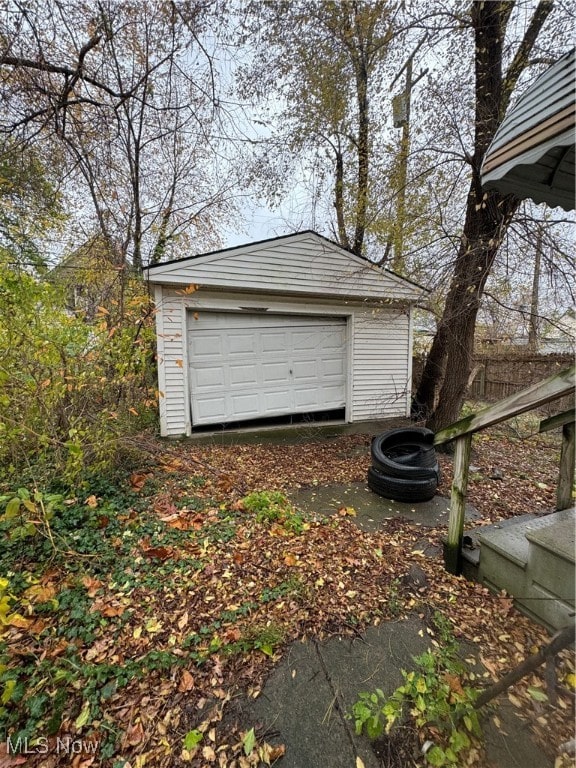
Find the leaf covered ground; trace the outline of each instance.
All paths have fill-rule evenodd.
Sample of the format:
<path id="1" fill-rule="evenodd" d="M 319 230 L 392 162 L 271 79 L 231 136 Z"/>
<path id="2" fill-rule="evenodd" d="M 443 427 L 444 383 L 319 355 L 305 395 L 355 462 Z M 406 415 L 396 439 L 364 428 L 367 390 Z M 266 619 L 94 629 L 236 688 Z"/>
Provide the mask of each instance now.
<path id="1" fill-rule="evenodd" d="M 2 729 L 0 765 L 71 766 L 248 766 L 281 758 L 282 744 L 266 745 L 260 733 L 234 727 L 225 716 L 228 702 L 242 690 L 257 696 L 266 676 L 289 642 L 306 637 L 323 638 L 335 633 L 358 635 L 368 624 L 439 609 L 452 622 L 456 638 L 477 643 L 484 671 L 477 674 L 482 687 L 537 650 L 548 639 L 545 631 L 517 612 L 506 595 L 495 596 L 477 584 L 446 574 L 435 559 L 422 555 L 422 529 L 403 519 L 391 519 L 377 534 L 359 530 L 351 510 L 307 516 L 282 502 L 276 492 L 291 492 L 299 487 L 364 481 L 369 463 L 369 436 L 351 435 L 328 439 L 303 433 L 291 444 L 243 444 L 147 443 L 149 460 L 114 483 L 92 477 L 81 495 L 61 499 L 49 524 L 53 541 L 41 535 L 10 538 L 10 520 L 3 523 L 2 575 L 6 580 L 0 604 L 0 725 Z M 469 497 L 486 522 L 515 514 L 553 509 L 560 443 L 550 436 L 525 438 L 510 432 L 491 432 L 475 437 Z M 558 659 L 559 695 L 553 704 L 543 677 L 537 673 L 511 689 L 507 697 L 551 755 L 572 736 L 574 667 L 569 653 Z M 426 573 L 426 586 L 415 588 L 404 578 L 413 565 Z M 452 459 L 440 456 L 444 477 L 440 493 L 448 494 Z M 426 537 L 436 546 L 445 530 L 431 528 Z M 21 513 L 33 516 L 34 497 Z"/>

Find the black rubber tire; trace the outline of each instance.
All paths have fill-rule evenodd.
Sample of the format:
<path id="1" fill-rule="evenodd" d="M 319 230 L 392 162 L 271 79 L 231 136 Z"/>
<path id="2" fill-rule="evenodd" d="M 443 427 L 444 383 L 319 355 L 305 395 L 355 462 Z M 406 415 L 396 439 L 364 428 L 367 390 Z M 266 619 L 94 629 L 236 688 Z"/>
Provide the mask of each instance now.
<path id="1" fill-rule="evenodd" d="M 438 483 L 440 480 L 440 467 L 435 457 L 433 466 L 427 467 L 416 467 L 405 464 L 396 463 L 390 459 L 381 462 L 373 459 L 372 464 L 373 468 L 382 474 L 391 478 L 404 479 L 414 481 L 435 479 Z"/>
<path id="2" fill-rule="evenodd" d="M 390 451 L 399 449 L 403 446 L 418 446 L 418 448 L 433 448 L 434 432 L 425 428 L 402 428 L 400 429 L 390 430 L 374 437 L 371 444 L 371 453 L 373 459 L 380 460 Z"/>
<path id="3" fill-rule="evenodd" d="M 398 464 L 409 465 L 409 466 L 427 468 L 434 467 L 437 461 L 434 447 L 425 445 L 413 444 L 404 444 L 392 448 L 386 449 L 384 453 L 385 457 Z M 373 461 L 379 461 L 378 456 L 372 456 Z"/>
<path id="4" fill-rule="evenodd" d="M 388 431 L 374 438 L 371 447 L 371 455 L 374 468 L 387 476 L 401 479 L 422 480 L 429 480 L 434 478 L 439 481 L 440 473 L 435 451 L 433 445 L 434 433 L 430 430 L 423 428 L 405 428 Z"/>
<path id="5" fill-rule="evenodd" d="M 415 480 L 392 477 L 382 474 L 372 467 L 368 471 L 367 479 L 369 488 L 374 492 L 383 497 L 392 500 L 403 502 L 416 503 L 430 500 L 434 497 L 438 483 L 437 478 Z"/>

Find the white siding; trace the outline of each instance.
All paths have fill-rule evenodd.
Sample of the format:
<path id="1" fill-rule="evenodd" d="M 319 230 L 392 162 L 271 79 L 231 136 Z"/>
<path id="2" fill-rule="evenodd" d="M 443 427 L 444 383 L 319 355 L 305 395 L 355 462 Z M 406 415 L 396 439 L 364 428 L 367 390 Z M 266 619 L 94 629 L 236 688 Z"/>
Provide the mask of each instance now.
<path id="1" fill-rule="evenodd" d="M 158 353 L 159 383 L 161 403 L 161 435 L 166 436 L 177 436 L 190 433 L 190 423 L 188 402 L 185 351 L 185 310 L 182 298 L 172 291 L 163 289 L 161 303 L 157 307 L 157 332 L 159 336 Z"/>
<path id="2" fill-rule="evenodd" d="M 356 310 L 354 320 L 352 419 L 352 421 L 359 421 L 407 415 L 410 404 L 410 361 L 409 312 L 375 308 Z"/>
<path id="3" fill-rule="evenodd" d="M 156 290 L 157 312 L 159 384 L 165 395 L 161 403 L 161 433 L 165 436 L 178 436 L 191 433 L 189 388 L 187 379 L 188 353 L 186 338 L 186 312 L 196 312 L 200 318 L 206 310 L 227 312 L 240 311 L 246 312 L 266 306 L 274 311 L 289 314 L 348 318 L 350 337 L 347 361 L 347 394 L 346 415 L 347 421 L 359 421 L 407 415 L 410 402 L 410 358 L 409 307 L 390 308 L 375 304 L 368 306 L 364 303 L 279 297 L 273 300 L 256 295 L 208 292 L 200 290 L 187 296 L 170 287 L 163 287 L 161 291 Z"/>
<path id="4" fill-rule="evenodd" d="M 402 278 L 352 254 L 314 233 L 310 232 L 295 235 L 159 265 L 150 269 L 148 275 L 149 281 L 170 285 L 183 285 L 196 284 L 206 288 L 213 287 L 240 290 L 318 296 L 351 297 L 365 299 L 414 300 L 422 296 L 424 289 Z"/>

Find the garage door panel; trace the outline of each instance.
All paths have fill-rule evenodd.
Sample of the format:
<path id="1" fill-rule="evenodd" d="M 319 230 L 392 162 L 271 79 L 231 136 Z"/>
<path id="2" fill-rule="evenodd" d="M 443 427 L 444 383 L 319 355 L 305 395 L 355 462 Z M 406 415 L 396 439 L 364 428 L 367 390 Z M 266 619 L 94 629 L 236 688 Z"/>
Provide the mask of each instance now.
<path id="1" fill-rule="evenodd" d="M 230 366 L 230 384 L 233 386 L 240 385 L 244 386 L 249 384 L 254 386 L 258 385 L 258 367 L 254 364 L 234 364 Z"/>
<path id="2" fill-rule="evenodd" d="M 314 359 L 308 359 L 310 360 L 298 361 L 294 361 L 292 370 L 294 382 L 297 384 L 301 382 L 306 382 L 312 380 L 316 380 L 318 376 L 318 367 L 319 369 L 318 361 Z"/>
<path id="3" fill-rule="evenodd" d="M 279 383 L 284 383 L 289 380 L 290 374 L 290 369 L 288 363 L 280 361 L 281 362 L 263 363 L 261 367 L 262 373 L 262 380 L 263 384 L 271 384 L 276 385 Z"/>
<path id="4" fill-rule="evenodd" d="M 280 315 L 252 315 L 241 313 L 216 313 L 202 312 L 197 321 L 189 317 L 188 358 L 192 421 L 195 425 L 236 421 L 317 410 L 327 410 L 345 405 L 346 375 L 346 320 L 342 318 Z"/>
<path id="5" fill-rule="evenodd" d="M 266 412 L 270 415 L 286 413 L 286 404 L 291 402 L 292 398 L 290 389 L 284 389 L 273 392 L 266 392 L 263 396 L 263 404 Z"/>
<path id="6" fill-rule="evenodd" d="M 254 333 L 241 333 L 236 331 L 230 333 L 228 337 L 228 353 L 232 356 L 251 354 L 256 354 L 256 348 Z"/>
<path id="7" fill-rule="evenodd" d="M 253 418 L 259 415 L 260 398 L 259 398 L 258 394 L 249 394 L 230 394 L 230 400 L 233 413 L 240 418 Z"/>
<path id="8" fill-rule="evenodd" d="M 287 349 L 287 335 L 285 332 L 271 331 L 263 331 L 261 335 L 261 350 L 263 354 L 271 354 L 276 355 Z"/>
<path id="9" fill-rule="evenodd" d="M 221 366 L 212 368 L 198 369 L 196 372 L 195 380 L 196 386 L 203 388 L 210 387 L 217 387 L 221 388 L 225 386 L 225 374 L 223 368 Z"/>
<path id="10" fill-rule="evenodd" d="M 295 404 L 297 408 L 316 409 L 319 404 L 319 391 L 317 386 L 306 389 L 298 389 L 295 393 Z"/>
<path id="11" fill-rule="evenodd" d="M 343 332 L 331 332 L 326 334 L 323 340 L 323 349 L 325 353 L 331 351 L 340 351 L 344 344 L 344 336 Z"/>
<path id="12" fill-rule="evenodd" d="M 224 341 L 220 334 L 208 334 L 204 332 L 194 337 L 192 341 L 193 353 L 203 358 L 221 358 L 223 354 Z"/>
<path id="13" fill-rule="evenodd" d="M 321 360 L 321 367 L 322 375 L 326 377 L 344 377 L 344 361 L 340 358 L 333 358 L 329 359 Z"/>
<path id="14" fill-rule="evenodd" d="M 212 420 L 220 420 L 222 413 L 225 413 L 226 407 L 225 398 L 222 396 L 210 397 L 207 395 L 197 398 L 196 405 L 198 416 L 198 423 L 208 423 Z"/>
<path id="15" fill-rule="evenodd" d="M 331 387 L 324 386 L 322 389 L 322 400 L 325 407 L 331 409 L 345 407 L 345 400 L 342 396 L 341 387 L 337 386 Z"/>

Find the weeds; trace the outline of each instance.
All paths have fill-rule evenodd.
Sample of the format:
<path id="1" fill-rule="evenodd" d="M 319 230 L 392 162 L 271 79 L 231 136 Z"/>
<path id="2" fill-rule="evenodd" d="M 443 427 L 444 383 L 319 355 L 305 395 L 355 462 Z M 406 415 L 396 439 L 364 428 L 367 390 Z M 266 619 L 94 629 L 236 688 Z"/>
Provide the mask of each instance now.
<path id="1" fill-rule="evenodd" d="M 408 672 L 402 669 L 403 683 L 389 697 L 379 688 L 372 692 L 361 692 L 349 715 L 354 721 L 357 734 L 365 733 L 370 739 L 375 740 L 391 733 L 392 729 L 410 718 L 418 730 L 429 736 L 432 745 L 426 752 L 426 760 L 430 766 L 458 766 L 463 764 L 465 753 L 482 737 L 477 712 L 473 706 L 478 693 L 465 684 L 466 676 L 465 668 L 458 655 L 458 646 L 452 633 L 450 623 L 438 613 L 434 617 L 439 636 L 439 647 L 414 658 L 417 670 Z"/>
<path id="2" fill-rule="evenodd" d="M 281 492 L 259 491 L 249 494 L 240 501 L 243 509 L 254 514 L 257 522 L 262 523 L 275 523 L 280 525 L 288 531 L 300 535 L 306 528 L 306 523 L 301 513 L 293 507 L 285 496 Z"/>

